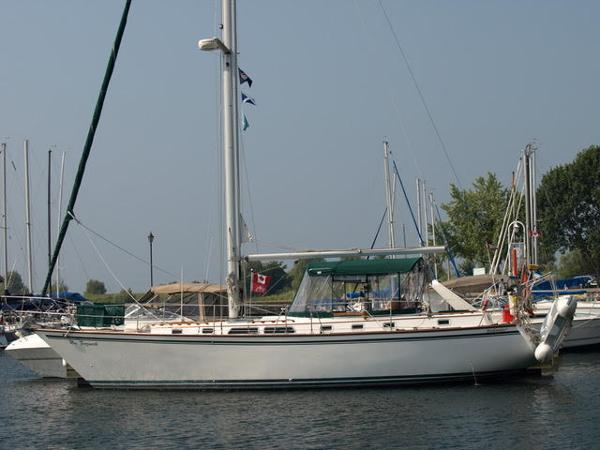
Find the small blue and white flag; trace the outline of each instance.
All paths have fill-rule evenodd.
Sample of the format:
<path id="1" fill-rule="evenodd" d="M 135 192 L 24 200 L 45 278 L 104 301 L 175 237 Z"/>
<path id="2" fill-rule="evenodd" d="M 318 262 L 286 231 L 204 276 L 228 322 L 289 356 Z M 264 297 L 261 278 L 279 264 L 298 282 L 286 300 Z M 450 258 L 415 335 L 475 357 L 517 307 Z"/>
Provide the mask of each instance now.
<path id="1" fill-rule="evenodd" d="M 245 131 L 250 125 L 245 114 L 243 114 L 242 126 L 242 130 Z"/>
<path id="2" fill-rule="evenodd" d="M 249 87 L 253 86 L 252 85 L 252 79 L 241 69 L 239 68 L 238 67 L 240 84 L 247 82 Z"/>
<path id="3" fill-rule="evenodd" d="M 247 96 L 246 94 L 242 92 L 241 95 L 242 99 L 242 103 L 248 103 L 253 105 L 256 106 L 255 100 L 251 97 Z"/>

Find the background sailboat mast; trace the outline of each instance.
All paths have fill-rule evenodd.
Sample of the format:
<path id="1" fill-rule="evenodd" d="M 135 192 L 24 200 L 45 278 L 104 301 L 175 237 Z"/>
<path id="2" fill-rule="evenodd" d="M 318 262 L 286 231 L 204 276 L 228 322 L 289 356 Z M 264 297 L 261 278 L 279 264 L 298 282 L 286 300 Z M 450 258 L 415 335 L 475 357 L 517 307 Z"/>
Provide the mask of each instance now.
<path id="1" fill-rule="evenodd" d="M 25 139 L 24 144 L 25 177 L 26 214 L 26 221 L 27 243 L 27 256 L 28 278 L 28 285 L 29 293 L 33 294 L 32 252 L 31 222 L 30 195 L 29 168 L 29 144 L 27 139 Z"/>
<path id="2" fill-rule="evenodd" d="M 126 0 L 124 9 L 114 43 L 111 52 L 94 111 L 91 123 L 84 146 L 79 164 L 70 198 L 67 207 L 65 216 L 61 226 L 48 272 L 46 278 L 42 292 L 42 296 L 45 296 L 50 285 L 53 271 L 58 259 L 63 242 L 70 222 L 74 213 L 74 208 L 94 139 L 95 134 L 100 118 L 104 102 L 108 89 L 116 61 L 121 42 L 126 26 L 131 0 Z"/>
<path id="3" fill-rule="evenodd" d="M 61 161 L 60 179 L 59 190 L 59 196 L 57 208 L 57 231 L 60 229 L 62 210 L 63 189 L 65 157 L 65 152 L 63 150 Z M 56 268 L 56 292 L 57 298 L 61 290 L 60 285 L 61 285 L 60 264 L 60 255 L 57 259 Z M 58 240 L 58 234 L 57 237 Z"/>
<path id="4" fill-rule="evenodd" d="M 3 165 L 3 221 L 4 243 L 4 281 L 5 291 L 7 290 L 8 284 L 8 243 L 8 239 L 7 212 L 7 194 L 6 171 L 6 143 L 2 143 Z"/>
<path id="5" fill-rule="evenodd" d="M 387 214 L 388 220 L 389 248 L 396 248 L 395 238 L 394 219 L 393 202 L 392 183 L 390 179 L 389 168 L 389 143 L 386 141 L 384 141 L 384 176 L 386 191 Z"/>
<path id="6" fill-rule="evenodd" d="M 239 151 L 239 142 L 236 138 L 239 119 L 236 114 L 237 109 L 235 93 L 237 89 L 238 74 L 235 32 L 235 0 L 222 0 L 222 42 L 229 51 L 222 53 L 223 61 L 223 91 L 224 153 L 225 187 L 226 221 L 227 278 L 226 282 L 228 295 L 228 304 L 229 318 L 237 318 L 239 303 L 239 236 L 238 225 L 239 221 L 238 196 L 238 172 L 236 167 Z"/>
<path id="7" fill-rule="evenodd" d="M 48 258 L 48 262 L 49 268 L 51 263 L 52 246 L 51 239 L 51 159 L 52 151 L 50 148 L 48 151 L 48 166 L 47 189 L 47 238 Z"/>

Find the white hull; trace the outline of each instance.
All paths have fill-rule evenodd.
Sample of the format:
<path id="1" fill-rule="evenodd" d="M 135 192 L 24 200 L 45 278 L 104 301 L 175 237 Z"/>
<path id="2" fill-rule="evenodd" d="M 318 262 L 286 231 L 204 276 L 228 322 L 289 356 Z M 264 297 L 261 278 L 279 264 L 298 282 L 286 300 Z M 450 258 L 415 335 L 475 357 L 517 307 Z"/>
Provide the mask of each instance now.
<path id="1" fill-rule="evenodd" d="M 397 331 L 362 333 L 295 335 L 260 335 L 252 336 L 127 333 L 112 331 L 78 331 L 38 330 L 38 334 L 49 344 L 93 387 L 104 388 L 199 388 L 203 389 L 320 387 L 325 386 L 353 386 L 455 381 L 524 371 L 536 364 L 530 344 L 515 325 L 420 331 Z"/>
<path id="2" fill-rule="evenodd" d="M 576 315 L 573 321 L 571 329 L 568 334 L 563 343 L 562 348 L 575 348 L 600 344 L 600 317 L 597 316 L 593 317 L 585 317 L 580 315 Z"/>
<path id="3" fill-rule="evenodd" d="M 77 374 L 65 364 L 62 358 L 47 344 L 38 336 L 34 334 L 23 337 L 14 341 L 9 345 L 5 349 L 6 354 L 18 361 L 43 378 L 76 378 Z"/>

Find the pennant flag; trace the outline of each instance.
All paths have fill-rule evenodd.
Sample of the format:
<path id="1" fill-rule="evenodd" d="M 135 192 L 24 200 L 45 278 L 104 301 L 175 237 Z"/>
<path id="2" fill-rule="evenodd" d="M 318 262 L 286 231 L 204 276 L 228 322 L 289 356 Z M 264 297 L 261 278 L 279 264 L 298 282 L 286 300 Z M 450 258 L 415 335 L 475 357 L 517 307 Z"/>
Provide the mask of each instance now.
<path id="1" fill-rule="evenodd" d="M 255 100 L 244 93 L 243 92 L 241 93 L 242 99 L 242 103 L 248 103 L 253 105 L 256 106 Z"/>
<path id="2" fill-rule="evenodd" d="M 240 84 L 247 82 L 249 87 L 253 86 L 252 85 L 252 80 L 244 71 L 239 68 L 238 67 Z"/>
<path id="3" fill-rule="evenodd" d="M 254 242 L 255 238 L 253 234 L 249 229 L 242 215 L 240 213 L 240 219 L 242 231 L 242 243 Z"/>
<path id="4" fill-rule="evenodd" d="M 268 292 L 268 288 L 272 278 L 271 276 L 263 275 L 257 272 L 252 272 L 252 279 L 251 288 L 252 292 L 260 295 L 264 295 Z"/>
<path id="5" fill-rule="evenodd" d="M 244 132 L 250 126 L 245 114 L 243 114 L 242 129 Z"/>

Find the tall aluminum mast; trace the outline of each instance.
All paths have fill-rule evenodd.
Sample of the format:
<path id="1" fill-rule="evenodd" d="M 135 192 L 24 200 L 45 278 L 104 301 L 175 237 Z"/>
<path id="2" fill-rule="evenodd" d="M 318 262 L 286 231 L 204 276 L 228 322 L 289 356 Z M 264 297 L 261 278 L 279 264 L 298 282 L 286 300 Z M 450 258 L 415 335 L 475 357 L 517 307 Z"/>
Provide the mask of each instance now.
<path id="1" fill-rule="evenodd" d="M 216 38 L 201 39 L 198 43 L 199 49 L 207 51 L 220 50 L 222 55 L 223 127 L 224 174 L 225 184 L 226 236 L 227 271 L 226 288 L 227 286 L 229 318 L 234 319 L 238 317 L 240 302 L 240 244 L 239 173 L 239 145 L 238 132 L 239 128 L 238 101 L 237 93 L 239 75 L 237 61 L 236 21 L 235 16 L 236 9 L 235 0 L 222 0 L 222 28 L 221 39 Z"/>
<path id="2" fill-rule="evenodd" d="M 237 164 L 239 152 L 239 143 L 237 137 L 239 118 L 237 114 L 237 99 L 234 95 L 237 91 L 238 74 L 235 29 L 235 0 L 223 0 L 222 5 L 222 40 L 224 45 L 229 51 L 222 51 L 223 63 L 223 98 L 225 191 L 226 212 L 227 284 L 229 318 L 233 319 L 238 317 L 239 301 L 239 265 L 240 261 L 239 248 L 239 235 L 238 226 L 239 222 L 238 195 L 238 175 Z"/>

